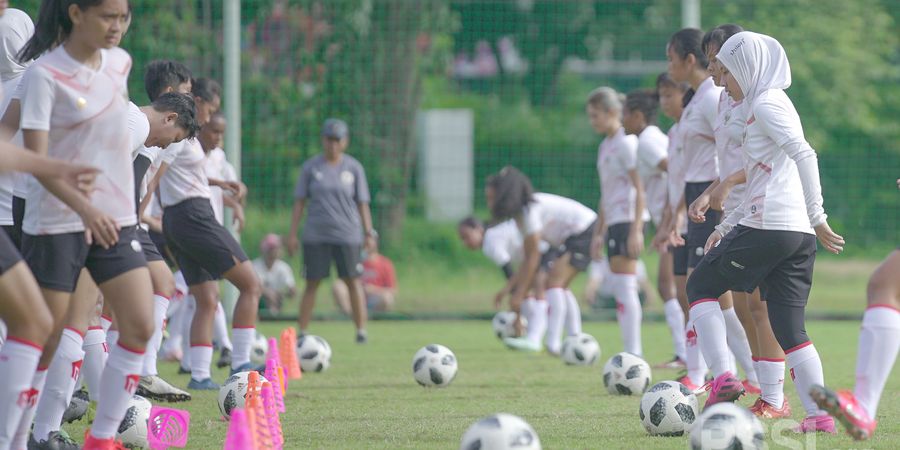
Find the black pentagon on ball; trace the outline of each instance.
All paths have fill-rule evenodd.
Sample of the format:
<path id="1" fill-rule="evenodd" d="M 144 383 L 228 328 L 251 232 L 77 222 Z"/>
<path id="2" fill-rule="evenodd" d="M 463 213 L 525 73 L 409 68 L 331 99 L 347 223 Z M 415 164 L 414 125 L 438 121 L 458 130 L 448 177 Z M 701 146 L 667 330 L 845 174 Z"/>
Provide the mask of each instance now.
<path id="1" fill-rule="evenodd" d="M 644 385 L 642 389 L 642 392 L 646 392 L 649 386 L 649 379 L 645 379 Z"/>
<path id="2" fill-rule="evenodd" d="M 441 364 L 444 365 L 451 365 L 455 363 L 455 358 L 453 355 L 449 354 L 444 356 L 441 360 Z"/>
<path id="3" fill-rule="evenodd" d="M 417 359 L 416 359 L 413 365 L 413 370 L 414 372 L 418 372 L 425 363 L 427 361 L 427 357 L 423 356 Z"/>
<path id="4" fill-rule="evenodd" d="M 482 444 L 480 439 L 476 439 L 468 444 L 465 448 L 467 450 L 481 450 L 482 448 Z"/>
<path id="5" fill-rule="evenodd" d="M 622 356 L 620 355 L 616 355 L 612 358 L 611 362 L 614 367 L 621 368 L 623 365 L 622 360 Z"/>
<path id="6" fill-rule="evenodd" d="M 320 372 L 322 371 L 324 367 L 322 363 L 319 363 L 316 368 L 315 371 L 316 372 Z"/>
<path id="7" fill-rule="evenodd" d="M 645 418 L 645 414 L 642 407 L 639 404 L 639 416 L 642 422 Z"/>
<path id="8" fill-rule="evenodd" d="M 686 424 L 692 424 L 696 420 L 694 408 L 687 404 L 679 403 L 674 408 L 678 414 L 681 421 Z"/>
<path id="9" fill-rule="evenodd" d="M 618 383 L 615 386 L 615 387 L 619 394 L 624 395 L 631 395 L 632 393 L 631 389 L 628 387 Z"/>
<path id="10" fill-rule="evenodd" d="M 610 380 L 611 376 L 611 373 L 604 373 L 603 378 L 603 382 L 605 387 L 608 387 L 609 385 Z"/>
<path id="11" fill-rule="evenodd" d="M 651 388 L 650 388 L 649 392 L 658 392 L 667 390 L 671 388 L 671 386 L 664 382 L 660 382 L 662 383 L 658 383 Z"/>
<path id="12" fill-rule="evenodd" d="M 654 426 L 659 426 L 661 422 L 662 422 L 666 415 L 667 404 L 665 398 L 659 397 L 650 409 L 649 413 L 650 421 Z"/>
<path id="13" fill-rule="evenodd" d="M 234 390 L 229 390 L 227 393 L 225 398 L 223 402 L 223 408 L 226 415 L 230 416 L 231 411 L 236 407 L 236 398 Z"/>
<path id="14" fill-rule="evenodd" d="M 238 374 L 236 374 L 231 376 L 225 381 L 224 385 L 226 385 L 230 383 L 236 382 L 240 377 Z"/>
<path id="15" fill-rule="evenodd" d="M 684 384 L 679 383 L 679 387 L 680 391 L 684 396 L 688 396 L 693 395 L 693 392 L 687 388 Z"/>
<path id="16" fill-rule="evenodd" d="M 436 345 L 432 344 L 431 344 L 427 346 L 426 345 L 426 349 L 431 352 L 434 353 L 439 353 L 439 349 Z"/>
<path id="17" fill-rule="evenodd" d="M 480 420 L 477 424 L 480 427 L 499 429 L 501 428 L 501 423 L 498 416 L 490 416 Z"/>
<path id="18" fill-rule="evenodd" d="M 301 355 L 301 359 L 312 359 L 318 356 L 318 350 L 310 350 L 312 351 L 307 351 L 302 353 Z"/>
<path id="19" fill-rule="evenodd" d="M 591 340 L 592 339 L 588 337 L 584 337 L 581 339 L 581 343 L 584 344 L 589 344 Z"/>
<path id="20" fill-rule="evenodd" d="M 626 372 L 626 379 L 633 379 L 638 377 L 643 373 L 642 366 L 640 365 L 632 365 Z"/>
<path id="21" fill-rule="evenodd" d="M 676 431 L 659 433 L 658 432 L 657 436 L 666 437 L 672 437 L 683 436 L 684 434 L 684 430 L 678 430 L 680 431 Z"/>
<path id="22" fill-rule="evenodd" d="M 129 428 L 135 425 L 137 418 L 137 408 L 134 406 L 130 406 L 127 410 L 123 419 L 120 423 L 118 429 L 119 434 L 123 433 Z"/>
<path id="23" fill-rule="evenodd" d="M 498 338 L 502 338 L 503 337 L 503 333 L 501 332 L 497 332 L 496 335 Z M 480 441 L 478 441 L 478 442 L 480 446 Z"/>
<path id="24" fill-rule="evenodd" d="M 430 378 L 432 382 L 436 385 L 440 385 L 444 383 L 443 375 L 435 368 L 433 367 L 429 370 L 430 374 Z"/>
<path id="25" fill-rule="evenodd" d="M 573 352 L 576 359 L 580 361 L 585 361 L 586 358 L 585 357 L 582 351 L 576 348 Z"/>

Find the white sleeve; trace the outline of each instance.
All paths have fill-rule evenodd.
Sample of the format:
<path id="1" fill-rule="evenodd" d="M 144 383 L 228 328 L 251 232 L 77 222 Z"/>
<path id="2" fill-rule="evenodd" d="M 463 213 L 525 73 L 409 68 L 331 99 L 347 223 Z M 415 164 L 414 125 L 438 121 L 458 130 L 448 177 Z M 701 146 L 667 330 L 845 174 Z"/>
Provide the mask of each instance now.
<path id="1" fill-rule="evenodd" d="M 39 67 L 33 66 L 26 72 L 20 85 L 21 91 L 21 116 L 20 129 L 50 131 L 50 121 L 55 98 L 55 81 L 46 71 Z"/>
<path id="2" fill-rule="evenodd" d="M 724 237 L 726 235 L 741 221 L 746 214 L 744 205 L 745 201 L 743 201 L 740 205 L 729 213 L 715 229 Z"/>
<path id="3" fill-rule="evenodd" d="M 228 161 L 223 159 L 222 164 L 221 170 L 224 181 L 236 182 L 239 181 L 234 166 Z"/>
<path id="4" fill-rule="evenodd" d="M 647 166 L 655 168 L 659 165 L 660 162 L 668 157 L 667 144 L 668 139 L 666 137 L 665 145 L 657 145 L 657 142 L 653 139 L 646 138 L 638 140 L 638 156 Z"/>
<path id="5" fill-rule="evenodd" d="M 521 218 L 516 220 L 516 221 L 524 238 L 525 237 L 540 233 L 543 229 L 543 224 L 540 215 L 540 209 L 539 205 L 533 202 L 524 208 Z"/>
<path id="6" fill-rule="evenodd" d="M 489 230 L 485 232 L 482 250 L 485 256 L 489 258 L 493 263 L 500 267 L 501 267 L 511 262 L 512 257 L 503 243 L 502 236 L 499 236 L 497 230 L 491 232 Z"/>
<path id="7" fill-rule="evenodd" d="M 175 143 L 173 143 L 162 152 L 160 152 L 162 162 L 170 165 L 176 160 L 180 153 L 186 146 L 185 144 L 186 140 Z"/>
<path id="8" fill-rule="evenodd" d="M 630 136 L 631 139 L 626 138 L 623 142 L 622 148 L 617 153 L 618 158 L 623 167 L 627 170 L 632 170 L 637 168 L 637 155 L 638 141 L 636 137 Z"/>
<path id="9" fill-rule="evenodd" d="M 292 289 L 296 287 L 296 283 L 290 265 L 283 261 L 279 261 L 283 264 L 278 264 L 282 268 L 281 273 L 281 278 L 282 286 L 285 290 Z"/>
<path id="10" fill-rule="evenodd" d="M 161 150 L 159 147 L 149 147 L 141 146 L 141 148 L 137 150 L 137 154 L 145 157 L 155 164 L 157 163 L 157 159 L 160 157 L 162 148 Z"/>
<path id="11" fill-rule="evenodd" d="M 822 194 L 816 153 L 805 139 L 801 123 L 797 114 L 786 94 L 783 99 L 775 98 L 771 99 L 765 98 L 753 107 L 755 117 L 770 138 L 796 163 L 804 193 L 807 212 L 811 226 L 815 227 L 825 222 L 827 217 L 824 211 Z"/>

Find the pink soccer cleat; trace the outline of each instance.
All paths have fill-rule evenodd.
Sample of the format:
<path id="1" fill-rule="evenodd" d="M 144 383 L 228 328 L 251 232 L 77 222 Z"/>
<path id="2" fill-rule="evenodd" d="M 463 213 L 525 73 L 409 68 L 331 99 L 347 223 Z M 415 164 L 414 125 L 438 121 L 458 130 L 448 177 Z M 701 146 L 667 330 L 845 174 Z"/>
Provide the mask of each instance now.
<path id="1" fill-rule="evenodd" d="M 711 381 L 706 386 L 709 391 L 709 396 L 704 404 L 704 408 L 717 403 L 724 402 L 733 402 L 737 400 L 745 394 L 745 390 L 741 382 L 731 372 L 727 371 Z"/>
<path id="2" fill-rule="evenodd" d="M 695 392 L 702 389 L 702 387 L 697 385 L 692 382 L 690 378 L 686 375 L 676 380 L 680 383 L 687 387 L 690 391 L 694 391 Z"/>
<path id="3" fill-rule="evenodd" d="M 836 434 L 836 431 L 834 419 L 830 416 L 826 415 L 814 416 L 804 418 L 799 427 L 792 429 L 796 433 L 810 433 L 823 432 L 832 434 Z"/>
<path id="4" fill-rule="evenodd" d="M 865 440 L 871 437 L 878 423 L 869 417 L 866 411 L 850 391 L 841 391 L 835 392 L 823 386 L 813 386 L 810 390 L 811 396 L 818 406 L 840 421 L 850 436 L 857 440 Z"/>
<path id="5" fill-rule="evenodd" d="M 742 381 L 742 384 L 747 394 L 756 395 L 762 394 L 761 393 L 761 389 L 757 386 L 753 385 L 749 380 L 746 379 Z"/>
<path id="6" fill-rule="evenodd" d="M 783 404 L 781 408 L 776 408 L 771 404 L 767 402 L 760 397 L 749 410 L 755 414 L 755 415 L 761 418 L 768 419 L 789 418 L 792 412 L 789 404 L 787 398 L 783 399 Z"/>

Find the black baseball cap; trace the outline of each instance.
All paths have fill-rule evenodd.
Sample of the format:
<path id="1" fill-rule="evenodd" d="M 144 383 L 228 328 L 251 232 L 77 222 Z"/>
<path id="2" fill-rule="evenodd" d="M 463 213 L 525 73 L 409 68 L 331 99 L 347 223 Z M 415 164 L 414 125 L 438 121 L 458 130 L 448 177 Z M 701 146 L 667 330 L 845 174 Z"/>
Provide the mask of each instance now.
<path id="1" fill-rule="evenodd" d="M 322 129 L 322 136 L 324 137 L 336 139 L 346 139 L 349 135 L 349 130 L 347 124 L 342 120 L 334 118 L 329 118 L 324 123 Z"/>

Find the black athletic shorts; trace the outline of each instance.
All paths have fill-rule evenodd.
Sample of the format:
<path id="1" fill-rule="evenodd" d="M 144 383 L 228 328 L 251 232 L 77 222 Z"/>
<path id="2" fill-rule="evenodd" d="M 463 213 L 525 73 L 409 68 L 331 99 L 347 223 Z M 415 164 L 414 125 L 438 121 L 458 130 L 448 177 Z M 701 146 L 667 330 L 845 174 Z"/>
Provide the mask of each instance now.
<path id="1" fill-rule="evenodd" d="M 21 250 L 22 246 L 22 226 L 24 218 L 25 208 L 25 199 L 13 195 L 12 200 L 13 225 L 9 235 L 16 248 Z"/>
<path id="2" fill-rule="evenodd" d="M 591 247 L 594 231 L 596 224 L 596 220 L 579 233 L 569 236 L 564 242 L 560 250 L 570 254 L 569 264 L 579 271 L 584 271 L 588 267 L 592 260 L 591 255 Z"/>
<path id="3" fill-rule="evenodd" d="M 549 272 L 552 267 L 555 260 L 559 258 L 564 252 L 563 247 L 550 247 L 544 252 L 540 256 L 539 271 Z"/>
<path id="4" fill-rule="evenodd" d="M 628 253 L 627 244 L 630 232 L 631 222 L 627 223 L 621 223 L 612 225 L 607 228 L 606 239 L 606 250 L 607 258 L 611 258 L 614 256 L 622 256 L 629 257 Z"/>
<path id="5" fill-rule="evenodd" d="M 131 226 L 119 230 L 119 241 L 108 250 L 98 245 L 87 245 L 83 231 L 62 234 L 42 235 L 30 235 L 23 232 L 22 253 L 40 287 L 70 293 L 74 292 L 82 268 L 87 268 L 95 282 L 99 285 L 131 270 L 146 266 L 146 261 L 140 244 L 135 234 L 135 227 Z"/>
<path id="6" fill-rule="evenodd" d="M 0 275 L 6 273 L 9 269 L 22 260 L 22 257 L 7 233 L 0 233 Z M 9 227 L 4 226 L 4 230 Z"/>
<path id="7" fill-rule="evenodd" d="M 710 235 L 712 234 L 721 219 L 721 212 L 710 209 L 708 209 L 705 215 L 706 219 L 704 223 L 696 223 L 688 219 L 688 229 L 686 241 L 686 245 L 688 253 L 688 268 L 694 268 L 697 266 L 704 255 L 704 248 Z M 713 182 L 687 182 L 685 188 L 685 201 L 688 208 Z"/>
<path id="8" fill-rule="evenodd" d="M 155 232 L 152 229 L 147 232 L 151 240 L 155 245 L 157 249 L 163 257 L 166 262 L 170 267 L 177 270 L 178 266 L 172 253 L 167 244 L 164 234 Z"/>
<path id="9" fill-rule="evenodd" d="M 690 302 L 717 297 L 730 290 L 751 293 L 759 286 L 762 298 L 768 301 L 801 307 L 806 305 L 810 292 L 816 252 L 816 239 L 814 235 L 795 231 L 761 230 L 738 225 L 710 251 L 692 273 L 688 281 L 688 294 Z"/>
<path id="10" fill-rule="evenodd" d="M 237 264 L 249 260 L 235 239 L 215 218 L 209 198 L 190 198 L 172 206 L 165 207 L 163 217 L 163 229 L 168 247 L 172 251 L 188 285 L 191 286 L 205 282 L 221 279 L 222 275 Z"/>
<path id="11" fill-rule="evenodd" d="M 686 276 L 687 272 L 689 259 L 688 250 L 686 244 L 678 247 L 670 246 L 669 249 L 673 256 L 673 274 L 677 276 Z M 682 234 L 681 238 L 686 240 L 687 236 Z"/>
<path id="12" fill-rule="evenodd" d="M 151 238 L 148 231 L 139 226 L 136 229 L 136 234 L 146 258 L 147 262 L 158 261 L 164 261 L 163 257 L 156 245 Z"/>
<path id="13" fill-rule="evenodd" d="M 362 246 L 358 244 L 307 243 L 302 243 L 304 278 L 308 280 L 320 280 L 329 277 L 332 260 L 335 264 L 339 278 L 359 278 L 363 272 L 363 267 L 361 261 L 361 254 Z"/>

